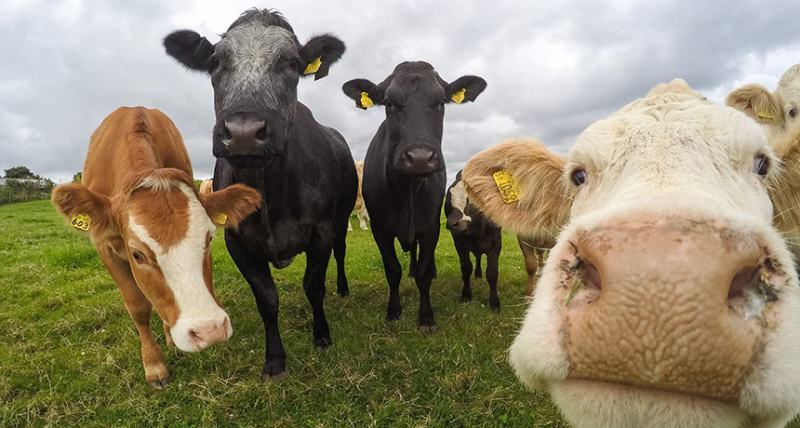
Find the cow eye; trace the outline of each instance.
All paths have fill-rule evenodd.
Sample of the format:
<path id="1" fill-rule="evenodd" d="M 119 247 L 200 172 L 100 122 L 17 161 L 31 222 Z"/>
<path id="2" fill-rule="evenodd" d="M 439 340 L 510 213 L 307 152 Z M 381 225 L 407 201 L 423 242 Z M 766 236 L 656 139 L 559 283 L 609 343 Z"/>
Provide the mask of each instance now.
<path id="1" fill-rule="evenodd" d="M 443 101 L 439 101 L 435 103 L 430 106 L 436 111 L 442 111 L 444 108 L 444 103 Z"/>
<path id="2" fill-rule="evenodd" d="M 585 170 L 581 169 L 576 169 L 572 171 L 571 175 L 571 179 L 573 183 L 577 186 L 579 186 L 585 183 L 587 178 L 587 174 Z"/>
<path id="3" fill-rule="evenodd" d="M 135 261 L 139 264 L 145 263 L 146 259 L 145 255 L 141 252 L 137 250 L 133 250 L 132 252 L 132 256 Z"/>
<path id="4" fill-rule="evenodd" d="M 762 177 L 766 176 L 768 172 L 769 168 L 769 160 L 764 154 L 760 154 L 754 157 L 753 164 L 753 171 L 758 175 Z"/>
<path id="5" fill-rule="evenodd" d="M 789 109 L 788 113 L 791 118 L 795 118 L 797 115 L 797 108 L 795 107 L 793 107 Z"/>

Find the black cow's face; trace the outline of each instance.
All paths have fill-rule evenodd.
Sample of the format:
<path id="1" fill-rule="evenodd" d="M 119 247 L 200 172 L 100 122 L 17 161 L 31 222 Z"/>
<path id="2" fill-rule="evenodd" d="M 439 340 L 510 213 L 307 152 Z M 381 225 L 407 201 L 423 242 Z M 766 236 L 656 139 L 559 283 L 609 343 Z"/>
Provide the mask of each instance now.
<path id="1" fill-rule="evenodd" d="M 355 100 L 357 107 L 365 109 L 375 104 L 385 105 L 386 117 L 384 125 L 391 147 L 390 157 L 392 165 L 397 171 L 409 175 L 428 175 L 442 170 L 445 166 L 441 150 L 444 110 L 445 104 L 453 102 L 473 101 L 486 88 L 486 83 L 482 78 L 475 76 L 464 76 L 449 84 L 442 79 L 429 63 L 423 62 L 405 62 L 398 65 L 392 74 L 377 86 L 365 78 L 352 80 L 343 85 L 344 93 Z"/>
<path id="2" fill-rule="evenodd" d="M 209 72 L 213 86 L 216 118 L 213 135 L 213 154 L 217 157 L 240 156 L 262 156 L 281 153 L 293 130 L 294 117 L 297 100 L 297 86 L 300 76 L 314 74 L 316 79 L 324 77 L 332 63 L 339 59 L 344 51 L 344 45 L 338 38 L 328 35 L 314 37 L 304 46 L 299 43 L 290 25 L 279 13 L 266 10 L 251 9 L 242 14 L 229 28 L 216 45 L 212 45 L 204 38 L 189 30 L 179 30 L 165 37 L 164 44 L 168 53 L 189 68 Z"/>

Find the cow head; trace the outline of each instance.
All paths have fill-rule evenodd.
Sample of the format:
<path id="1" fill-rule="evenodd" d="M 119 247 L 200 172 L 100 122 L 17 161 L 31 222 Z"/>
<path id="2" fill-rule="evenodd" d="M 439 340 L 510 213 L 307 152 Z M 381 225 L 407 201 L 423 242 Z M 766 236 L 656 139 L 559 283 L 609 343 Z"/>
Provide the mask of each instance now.
<path id="1" fill-rule="evenodd" d="M 772 222 L 773 208 L 768 189 L 782 173 L 780 162 L 757 125 L 738 111 L 706 101 L 680 80 L 655 87 L 648 95 L 585 129 L 564 159 L 549 152 L 540 142 L 511 141 L 477 154 L 465 166 L 463 176 L 471 201 L 503 228 L 526 235 L 562 230 L 551 252 L 520 331 L 510 349 L 509 360 L 521 381 L 529 387 L 547 389 L 569 422 L 578 427 L 690 426 L 695 427 L 779 426 L 800 409 L 800 289 L 787 244 Z M 500 171 L 516 180 L 517 191 L 508 196 L 494 181 Z"/>
<path id="2" fill-rule="evenodd" d="M 784 140 L 787 134 L 796 134 L 800 126 L 800 63 L 788 69 L 783 75 L 779 82 L 777 89 L 772 94 L 761 85 L 755 84 L 744 85 L 730 93 L 726 100 L 728 105 L 742 111 L 762 125 L 769 140 L 781 154 L 784 145 L 775 145 L 780 139 L 787 143 L 792 143 Z"/>
<path id="3" fill-rule="evenodd" d="M 292 132 L 297 98 L 297 84 L 301 76 L 315 75 L 315 80 L 326 76 L 330 66 L 340 58 L 345 49 L 343 42 L 332 35 L 313 36 L 305 45 L 299 43 L 292 28 L 279 12 L 267 10 L 251 9 L 243 13 L 229 28 L 215 46 L 192 30 L 177 30 L 163 39 L 166 52 L 191 70 L 205 71 L 210 75 L 213 88 L 216 119 L 213 134 L 213 154 L 217 157 L 255 156 L 262 157 L 272 154 L 281 155 Z"/>
<path id="4" fill-rule="evenodd" d="M 464 76 L 451 83 L 444 81 L 429 63 L 419 62 L 404 62 L 396 66 L 392 74 L 381 83 L 377 85 L 366 79 L 354 79 L 344 84 L 342 89 L 346 95 L 354 100 L 358 108 L 366 109 L 377 104 L 385 105 L 386 118 L 383 125 L 391 147 L 390 157 L 393 168 L 402 173 L 409 175 L 428 175 L 442 170 L 445 166 L 441 150 L 443 128 L 444 106 L 448 103 L 461 103 L 465 101 L 474 101 L 487 85 L 483 78 L 475 76 Z"/>
<path id="5" fill-rule="evenodd" d="M 218 304 L 213 294 L 210 243 L 215 231 L 215 223 L 230 227 L 234 227 L 260 206 L 261 198 L 258 192 L 243 185 L 235 185 L 207 195 L 201 195 L 196 192 L 191 178 L 184 172 L 174 169 L 161 169 L 133 176 L 125 185 L 125 191 L 112 199 L 92 191 L 78 183 L 60 185 L 52 192 L 52 203 L 68 220 L 79 214 L 90 218 L 89 233 L 100 251 L 127 262 L 137 286 L 144 295 L 154 306 L 159 315 L 170 327 L 174 342 L 179 349 L 191 352 L 200 350 L 216 342 L 227 340 L 233 332 L 229 317 Z"/>
<path id="6" fill-rule="evenodd" d="M 454 233 L 459 234 L 464 233 L 468 230 L 473 218 L 467 214 L 468 206 L 468 196 L 462 178 L 462 171 L 459 171 L 454 182 L 448 189 L 445 200 L 447 214 L 446 223 L 447 229 Z"/>

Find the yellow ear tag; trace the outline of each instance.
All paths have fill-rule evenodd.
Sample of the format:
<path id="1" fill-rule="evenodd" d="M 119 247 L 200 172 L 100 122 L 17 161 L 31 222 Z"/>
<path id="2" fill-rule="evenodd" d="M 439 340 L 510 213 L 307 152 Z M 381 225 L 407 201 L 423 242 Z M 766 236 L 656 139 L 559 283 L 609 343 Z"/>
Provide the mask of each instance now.
<path id="1" fill-rule="evenodd" d="M 321 57 L 317 57 L 314 61 L 310 62 L 305 69 L 304 72 L 305 75 L 312 74 L 317 72 L 321 65 Z"/>
<path id="2" fill-rule="evenodd" d="M 520 197 L 520 188 L 517 180 L 509 171 L 501 170 L 493 173 L 493 178 L 500 194 L 503 200 L 506 204 L 512 203 L 518 201 Z"/>
<path id="3" fill-rule="evenodd" d="M 89 230 L 91 224 L 91 220 L 89 216 L 85 214 L 75 214 L 70 220 L 70 225 L 78 230 L 87 231 Z"/>
<path id="4" fill-rule="evenodd" d="M 462 103 L 465 97 L 466 88 L 462 88 L 451 95 L 451 100 L 457 104 L 458 104 Z"/>
<path id="5" fill-rule="evenodd" d="M 372 99 L 371 99 L 366 91 L 362 91 L 361 94 L 360 102 L 362 107 L 366 109 L 367 108 L 374 106 Z"/>
<path id="6" fill-rule="evenodd" d="M 228 216 L 223 213 L 219 213 L 214 215 L 212 219 L 213 223 L 214 223 L 221 226 L 225 224 L 227 220 Z"/>
<path id="7" fill-rule="evenodd" d="M 767 112 L 757 112 L 757 116 L 762 119 L 770 120 L 770 121 L 774 119 L 773 115 L 771 113 Z"/>

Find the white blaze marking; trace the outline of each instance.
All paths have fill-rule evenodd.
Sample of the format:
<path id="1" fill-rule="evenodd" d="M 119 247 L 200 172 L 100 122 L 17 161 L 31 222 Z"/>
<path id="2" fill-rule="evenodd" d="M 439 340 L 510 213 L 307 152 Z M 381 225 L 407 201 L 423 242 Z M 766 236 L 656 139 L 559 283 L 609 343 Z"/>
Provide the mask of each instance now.
<path id="1" fill-rule="evenodd" d="M 132 232 L 154 252 L 157 262 L 163 274 L 167 285 L 173 292 L 180 316 L 171 330 L 175 344 L 182 350 L 191 352 L 200 350 L 190 339 L 190 329 L 211 324 L 221 325 L 228 315 L 219 307 L 206 287 L 203 271 L 206 238 L 208 233 L 214 234 L 215 228 L 204 208 L 187 184 L 182 183 L 178 186 L 188 199 L 188 226 L 186 235 L 182 241 L 166 250 L 150 236 L 145 227 L 136 222 L 133 216 L 129 216 L 129 225 Z M 228 337 L 233 332 L 228 321 Z"/>
<path id="2" fill-rule="evenodd" d="M 462 220 L 469 222 L 471 221 L 471 217 L 465 214 L 465 210 L 468 202 L 468 198 L 463 181 L 459 181 L 457 184 L 450 189 L 451 200 L 451 204 L 453 207 L 458 209 L 462 212 L 463 218 Z"/>

